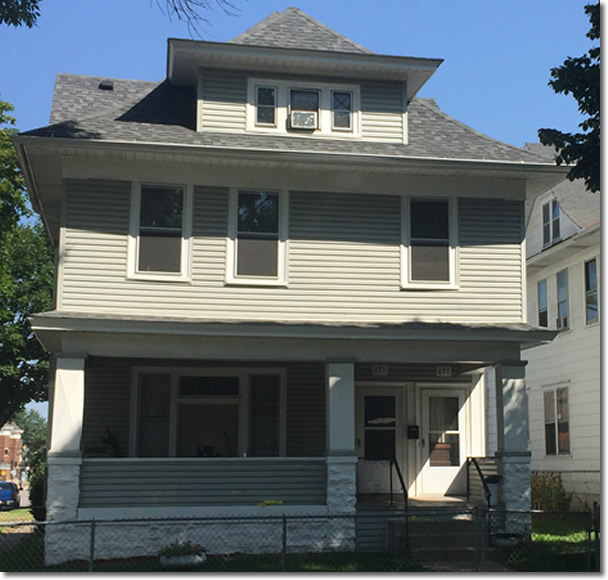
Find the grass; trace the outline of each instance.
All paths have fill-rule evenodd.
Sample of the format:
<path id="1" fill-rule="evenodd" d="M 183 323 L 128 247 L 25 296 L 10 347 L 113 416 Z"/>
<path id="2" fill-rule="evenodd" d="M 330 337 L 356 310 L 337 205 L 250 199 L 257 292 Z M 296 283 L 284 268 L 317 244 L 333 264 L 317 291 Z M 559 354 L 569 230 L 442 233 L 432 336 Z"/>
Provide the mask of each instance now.
<path id="1" fill-rule="evenodd" d="M 513 570 L 528 572 L 579 572 L 590 571 L 589 567 L 593 568 L 595 554 L 588 554 L 589 547 L 586 521 L 581 519 L 564 519 L 557 517 L 546 517 L 541 519 L 535 518 L 532 525 L 531 539 L 518 543 L 515 547 L 497 549 L 497 557 Z"/>
<path id="2" fill-rule="evenodd" d="M 29 508 L 18 508 L 20 509 L 8 510 L 10 511 L 4 510 L 0 511 L 0 523 L 7 522 L 13 523 L 14 522 L 28 522 L 34 520 Z"/>
<path id="3" fill-rule="evenodd" d="M 406 555 L 396 555 L 380 553 L 333 552 L 335 553 L 308 553 L 290 554 L 286 555 L 285 572 L 415 572 L 426 570 L 408 559 Z M 282 563 L 280 554 L 257 555 L 235 554 L 227 556 L 210 556 L 205 564 L 189 568 L 179 569 L 161 567 L 158 556 L 124 559 L 94 561 L 94 571 L 99 572 L 254 572 L 282 572 Z M 27 535 L 15 545 L 3 552 L 0 540 L 0 570 L 7 572 L 43 571 L 48 572 L 86 572 L 90 568 L 87 561 L 70 562 L 52 567 L 45 567 L 43 561 L 43 535 L 38 533 Z"/>

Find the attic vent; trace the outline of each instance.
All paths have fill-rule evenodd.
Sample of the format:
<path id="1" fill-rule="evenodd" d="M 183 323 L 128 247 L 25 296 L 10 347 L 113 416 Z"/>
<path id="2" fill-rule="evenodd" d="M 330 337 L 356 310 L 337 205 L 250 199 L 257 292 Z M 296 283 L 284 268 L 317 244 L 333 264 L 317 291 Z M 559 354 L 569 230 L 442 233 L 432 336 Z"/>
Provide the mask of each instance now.
<path id="1" fill-rule="evenodd" d="M 107 90 L 111 91 L 114 90 L 114 81 L 112 80 L 103 80 L 99 82 L 98 88 L 101 90 Z"/>

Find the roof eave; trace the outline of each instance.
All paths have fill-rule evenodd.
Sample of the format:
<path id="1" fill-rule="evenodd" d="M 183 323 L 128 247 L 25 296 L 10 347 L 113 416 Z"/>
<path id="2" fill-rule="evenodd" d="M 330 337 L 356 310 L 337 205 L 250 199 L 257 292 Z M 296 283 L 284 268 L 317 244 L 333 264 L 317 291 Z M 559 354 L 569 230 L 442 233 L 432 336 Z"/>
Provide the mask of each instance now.
<path id="1" fill-rule="evenodd" d="M 347 53 L 322 50 L 300 49 L 202 41 L 169 38 L 167 56 L 167 79 L 175 85 L 196 86 L 198 69 L 205 66 L 236 69 L 324 75 L 347 78 L 352 77 L 399 80 L 406 81 L 408 101 L 414 97 L 443 61 L 443 59 L 410 57 L 361 53 Z"/>

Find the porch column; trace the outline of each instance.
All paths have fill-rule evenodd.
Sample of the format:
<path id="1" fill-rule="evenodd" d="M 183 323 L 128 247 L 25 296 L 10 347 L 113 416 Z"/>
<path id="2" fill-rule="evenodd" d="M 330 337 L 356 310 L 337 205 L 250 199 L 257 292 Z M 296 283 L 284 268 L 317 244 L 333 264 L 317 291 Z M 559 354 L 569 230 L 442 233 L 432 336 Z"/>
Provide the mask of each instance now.
<path id="1" fill-rule="evenodd" d="M 79 488 L 81 457 L 80 447 L 82 431 L 84 404 L 85 357 L 81 355 L 60 354 L 56 357 L 54 378 L 51 390 L 50 427 L 50 445 L 48 454 L 47 489 L 47 519 L 52 520 L 72 519 L 76 517 L 79 500 Z"/>
<path id="2" fill-rule="evenodd" d="M 530 510 L 530 468 L 531 454 L 529 450 L 528 401 L 525 385 L 525 361 L 503 361 L 496 365 L 497 446 L 497 456 L 499 460 L 499 472 L 502 477 L 499 493 L 499 500 L 507 510 Z M 508 531 L 516 533 L 520 527 L 524 532 L 529 523 L 525 517 L 512 515 L 506 518 L 512 522 Z"/>
<path id="3" fill-rule="evenodd" d="M 327 400 L 327 506 L 330 514 L 347 514 L 355 512 L 356 502 L 356 474 L 357 454 L 355 446 L 355 407 L 354 362 L 328 362 L 326 368 Z"/>

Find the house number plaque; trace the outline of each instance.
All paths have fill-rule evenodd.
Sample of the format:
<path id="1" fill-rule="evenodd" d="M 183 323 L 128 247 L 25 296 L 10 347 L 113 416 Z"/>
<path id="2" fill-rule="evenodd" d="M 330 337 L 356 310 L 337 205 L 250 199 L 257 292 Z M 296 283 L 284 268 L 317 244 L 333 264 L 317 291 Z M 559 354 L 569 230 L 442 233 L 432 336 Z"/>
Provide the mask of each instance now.
<path id="1" fill-rule="evenodd" d="M 388 365 L 382 364 L 377 364 L 372 366 L 372 375 L 375 376 L 388 376 L 389 372 Z"/>
<path id="2" fill-rule="evenodd" d="M 452 367 L 448 365 L 443 365 L 445 366 L 437 366 L 436 369 L 436 376 L 441 377 L 451 377 L 452 375 Z"/>

